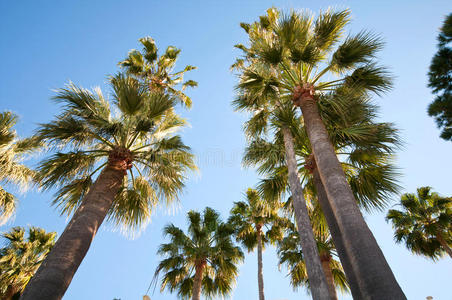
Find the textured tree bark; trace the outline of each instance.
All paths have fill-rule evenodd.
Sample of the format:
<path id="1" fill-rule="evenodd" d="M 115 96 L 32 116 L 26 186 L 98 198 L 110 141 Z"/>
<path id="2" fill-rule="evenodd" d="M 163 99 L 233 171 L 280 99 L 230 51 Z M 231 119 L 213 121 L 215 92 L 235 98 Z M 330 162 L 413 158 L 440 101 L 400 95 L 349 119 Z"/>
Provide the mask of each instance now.
<path id="1" fill-rule="evenodd" d="M 257 233 L 257 248 L 258 268 L 258 284 L 259 296 L 259 300 L 265 300 L 264 293 L 264 289 L 263 270 L 263 263 L 262 254 L 263 250 L 262 241 L 262 233 L 260 229 L 261 228 L 258 228 Z"/>
<path id="2" fill-rule="evenodd" d="M 441 233 L 442 232 L 438 232 L 436 236 L 441 245 L 445 250 L 452 259 L 452 250 L 444 239 L 444 238 Z"/>
<path id="3" fill-rule="evenodd" d="M 329 291 L 331 295 L 333 300 L 338 300 L 333 276 L 331 266 L 330 267 L 331 256 L 327 255 L 321 255 L 321 261 L 323 269 L 328 285 Z"/>
<path id="4" fill-rule="evenodd" d="M 282 129 L 284 140 L 286 158 L 288 170 L 289 184 L 292 196 L 295 215 L 300 242 L 305 260 L 312 296 L 314 300 L 332 299 L 329 293 L 326 279 L 321 264 L 317 247 L 308 213 L 298 172 L 293 142 L 293 136 L 287 127 Z"/>
<path id="5" fill-rule="evenodd" d="M 314 184 L 317 192 L 317 197 L 326 220 L 336 249 L 346 276 L 352 295 L 354 299 L 363 299 L 359 286 L 352 267 L 349 258 L 345 249 L 344 242 L 330 205 L 320 177 L 320 175 L 315 165 L 312 171 Z"/>
<path id="6" fill-rule="evenodd" d="M 86 254 L 95 235 L 112 205 L 116 195 L 122 184 L 124 176 L 124 168 L 118 165 L 108 165 L 101 173 L 83 200 L 81 205 L 77 210 L 62 234 L 25 289 L 20 299 L 23 300 L 54 300 L 61 299 L 66 291 L 74 275 Z"/>
<path id="7" fill-rule="evenodd" d="M 195 273 L 193 285 L 193 293 L 192 300 L 200 300 L 201 296 L 202 287 L 203 273 L 206 263 L 205 261 L 201 261 L 196 265 L 195 269 Z"/>
<path id="8" fill-rule="evenodd" d="M 350 260 L 361 290 L 363 299 L 392 299 L 397 300 L 406 298 L 375 239 L 367 225 L 359 209 L 351 189 L 346 180 L 345 175 L 331 143 L 326 129 L 319 115 L 317 104 L 312 97 L 300 97 L 299 104 L 303 113 L 304 123 L 312 147 L 319 172 L 335 217 L 344 241 L 345 249 Z"/>
<path id="9" fill-rule="evenodd" d="M 2 300 L 12 300 L 14 296 L 17 292 L 17 291 L 14 287 L 13 285 L 9 285 L 5 293 L 2 298 Z"/>

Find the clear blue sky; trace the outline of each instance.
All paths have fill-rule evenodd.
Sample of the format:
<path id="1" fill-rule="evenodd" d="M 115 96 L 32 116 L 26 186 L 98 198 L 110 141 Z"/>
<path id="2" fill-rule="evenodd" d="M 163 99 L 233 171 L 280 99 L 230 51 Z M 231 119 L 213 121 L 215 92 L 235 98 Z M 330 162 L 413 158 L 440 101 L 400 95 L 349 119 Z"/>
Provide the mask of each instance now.
<path id="1" fill-rule="evenodd" d="M 255 172 L 242 169 L 240 162 L 244 141 L 241 128 L 246 116 L 232 112 L 230 102 L 234 95 L 235 78 L 228 70 L 238 53 L 232 46 L 247 39 L 238 22 L 251 22 L 273 5 L 283 9 L 308 8 L 314 11 L 331 6 L 351 9 L 353 15 L 352 32 L 367 29 L 382 34 L 387 44 L 380 58 L 382 63 L 390 67 L 396 79 L 394 90 L 377 101 L 382 106 L 380 120 L 396 122 L 407 145 L 398 155 L 398 164 L 403 175 L 400 179 L 404 188 L 403 192 L 414 191 L 417 186 L 429 185 L 442 194 L 451 196 L 452 143 L 442 141 L 432 119 L 426 115 L 426 108 L 432 97 L 426 86 L 426 74 L 430 60 L 435 51 L 436 37 L 444 16 L 452 11 L 451 1 L 216 1 L 0 1 L 0 56 L 2 60 L 0 71 L 0 96 L 1 110 L 12 110 L 21 117 L 17 129 L 21 136 L 29 135 L 38 123 L 50 120 L 58 108 L 49 100 L 53 89 L 61 87 L 70 80 L 85 87 L 105 86 L 106 76 L 117 71 L 116 63 L 132 48 L 138 47 L 137 38 L 151 35 L 162 49 L 171 44 L 183 49 L 179 66 L 191 64 L 199 68 L 189 77 L 199 82 L 199 88 L 189 92 L 194 101 L 193 110 L 182 113 L 193 125 L 183 132 L 184 141 L 193 148 L 199 159 L 200 175 L 189 182 L 178 210 L 173 213 L 161 208 L 154 216 L 152 222 L 141 236 L 133 240 L 126 238 L 106 223 L 102 226 L 64 298 L 69 300 L 92 299 L 110 300 L 115 297 L 123 300 L 142 299 L 157 264 L 156 248 L 162 242 L 161 229 L 168 221 L 184 227 L 186 211 L 214 207 L 226 218 L 233 201 L 241 200 L 243 191 L 257 182 Z M 436 263 L 412 254 L 403 247 L 392 242 L 392 229 L 384 220 L 384 214 L 374 214 L 366 218 L 408 299 L 424 299 L 429 295 L 441 300 L 451 300 L 452 261 L 447 257 Z M 33 225 L 61 233 L 68 219 L 60 216 L 50 204 L 52 193 L 31 192 L 20 196 L 20 205 L 15 220 L 0 228 L 3 232 L 14 226 Z M 274 249 L 268 248 L 263 256 L 266 299 L 310 299 L 304 290 L 293 292 L 283 271 L 278 271 Z M 241 269 L 233 299 L 257 299 L 256 255 L 248 255 Z M 157 289 L 151 299 L 176 299 L 175 295 L 160 294 Z"/>

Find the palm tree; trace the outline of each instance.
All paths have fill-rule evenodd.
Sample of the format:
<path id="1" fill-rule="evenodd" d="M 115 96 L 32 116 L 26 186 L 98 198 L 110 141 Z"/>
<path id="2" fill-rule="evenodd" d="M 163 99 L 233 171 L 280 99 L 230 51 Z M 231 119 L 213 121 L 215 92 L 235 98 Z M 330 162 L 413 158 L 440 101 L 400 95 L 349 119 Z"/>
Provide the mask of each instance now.
<path id="1" fill-rule="evenodd" d="M 296 154 L 294 146 L 294 134 L 291 129 L 293 126 L 295 115 L 292 105 L 282 102 L 278 89 L 273 86 L 274 78 L 271 70 L 266 68 L 254 60 L 249 58 L 254 62 L 248 66 L 237 64 L 235 65 L 241 72 L 238 87 L 239 94 L 233 104 L 237 110 L 243 110 L 253 113 L 252 117 L 245 125 L 245 133 L 248 138 L 268 132 L 268 128 L 267 124 L 271 123 L 273 128 L 276 130 L 284 144 L 284 158 L 287 165 L 289 186 L 292 194 L 297 226 L 299 232 L 301 245 L 305 252 L 306 261 L 308 274 L 311 279 L 312 294 L 315 299 L 330 299 L 327 282 L 322 269 L 312 228 L 309 220 L 308 213 L 301 185 L 296 163 Z"/>
<path id="2" fill-rule="evenodd" d="M 357 94 L 372 92 L 379 94 L 391 88 L 391 80 L 384 68 L 378 66 L 372 62 L 377 52 L 383 46 L 379 37 L 365 31 L 346 37 L 339 46 L 335 47 L 340 40 L 345 27 L 349 22 L 349 10 L 335 12 L 331 10 L 324 11 L 313 21 L 311 14 L 293 12 L 287 15 L 282 15 L 275 9 L 269 9 L 266 16 L 262 16 L 259 22 L 252 24 L 242 24 L 250 39 L 250 46 L 237 45 L 245 54 L 244 59 L 239 59 L 234 66 L 242 68 L 259 63 L 260 69 L 272 70 L 272 78 L 258 79 L 267 81 L 272 91 L 276 91 L 280 100 L 292 101 L 295 107 L 300 107 L 319 173 L 328 197 L 328 203 L 333 213 L 344 242 L 344 250 L 354 263 L 352 267 L 364 298 L 375 299 L 406 299 L 384 256 L 361 213 L 337 156 L 320 113 L 317 101 L 322 95 L 338 89 Z"/>
<path id="3" fill-rule="evenodd" d="M 386 217 L 386 221 L 391 221 L 392 225 L 395 230 L 394 237 L 397 243 L 404 242 L 407 248 L 414 253 L 426 256 L 435 260 L 447 253 L 452 259 L 452 198 L 441 197 L 436 193 L 432 191 L 431 187 L 422 187 L 417 189 L 417 195 L 408 193 L 402 195 L 400 203 L 402 210 L 390 209 Z"/>
<path id="4" fill-rule="evenodd" d="M 177 60 L 181 50 L 173 46 L 169 46 L 162 55 L 158 55 L 158 49 L 154 40 L 150 37 L 139 38 L 139 41 L 143 47 L 141 52 L 134 49 L 129 52 L 127 58 L 119 63 L 127 72 L 130 75 L 143 80 L 151 91 L 167 92 L 176 98 L 188 107 L 191 107 L 192 101 L 183 91 L 188 87 L 197 87 L 197 82 L 190 80 L 182 82 L 185 73 L 197 68 L 188 64 L 182 71 L 173 72 Z M 180 89 L 176 88 L 180 84 Z"/>
<path id="5" fill-rule="evenodd" d="M 221 221 L 218 213 L 207 206 L 204 210 L 202 215 L 198 212 L 192 211 L 188 212 L 188 231 L 186 235 L 183 230 L 171 224 L 164 227 L 164 235 L 170 237 L 170 242 L 159 246 L 158 254 L 165 257 L 159 264 L 156 270 L 154 280 L 162 273 L 161 288 L 162 292 L 166 287 L 171 292 L 177 291 L 178 295 L 181 299 L 188 299 L 199 300 L 202 292 L 206 297 L 212 297 L 216 295 L 225 295 L 229 294 L 238 274 L 237 264 L 243 260 L 243 254 L 239 247 L 235 246 L 231 238 L 234 231 L 230 225 Z"/>
<path id="6" fill-rule="evenodd" d="M 278 243 L 278 255 L 280 265 L 286 265 L 288 269 L 288 275 L 290 276 L 291 284 L 294 288 L 304 286 L 309 287 L 309 278 L 308 278 L 302 250 L 299 245 L 299 239 L 294 225 L 293 223 L 282 241 Z M 349 287 L 343 270 L 340 262 L 333 257 L 336 256 L 335 248 L 328 231 L 325 226 L 322 227 L 325 229 L 316 231 L 316 239 L 322 265 L 324 272 L 326 275 L 330 292 L 334 299 L 337 299 L 336 289 L 340 289 L 343 293 L 349 291 Z"/>
<path id="7" fill-rule="evenodd" d="M 429 116 L 434 117 L 438 127 L 442 129 L 440 137 L 446 140 L 452 141 L 452 84 L 450 78 L 450 74 L 452 71 L 452 50 L 451 46 L 452 38 L 452 12 L 445 19 L 439 35 L 438 36 L 438 51 L 432 59 L 428 75 L 429 85 L 428 85 L 436 96 L 435 100 L 429 105 L 428 110 Z"/>
<path id="8" fill-rule="evenodd" d="M 279 205 L 270 205 L 261 199 L 257 191 L 251 188 L 246 191 L 246 201 L 235 202 L 233 207 L 230 213 L 231 215 L 228 221 L 235 230 L 235 234 L 237 241 L 241 243 L 249 252 L 254 251 L 257 247 L 258 267 L 258 284 L 259 300 L 265 300 L 264 291 L 263 269 L 262 252 L 266 244 L 281 240 L 286 221 L 278 215 Z"/>
<path id="9" fill-rule="evenodd" d="M 333 99 L 328 97 L 322 99 L 319 103 L 324 109 L 323 119 L 326 124 L 337 153 L 342 156 L 342 166 L 360 207 L 368 211 L 383 209 L 391 196 L 398 191 L 397 173 L 390 162 L 391 154 L 399 145 L 397 132 L 389 123 L 372 123 L 375 115 L 374 107 L 368 104 L 368 99 L 360 97 L 343 103 L 339 106 L 334 102 L 335 108 L 330 105 Z M 257 172 L 265 177 L 259 184 L 259 192 L 267 199 L 281 199 L 287 189 L 287 170 L 284 154 L 284 144 L 280 135 L 276 134 L 272 140 L 268 140 L 266 135 L 254 137 L 246 148 L 243 161 L 246 166 L 258 166 Z M 334 223 L 334 216 L 325 206 L 328 200 L 323 190 L 323 185 L 320 179 L 305 130 L 298 120 L 291 125 L 296 150 L 298 170 L 305 188 L 305 194 L 312 203 L 319 201 L 329 225 Z M 356 280 L 352 279 L 353 273 L 348 263 L 349 258 L 339 255 L 347 275 L 354 298 L 360 298 Z M 339 234 L 335 234 L 333 239 L 338 249 L 343 243 Z M 263 122 L 254 121 L 248 123 L 246 127 L 256 129 L 256 125 Z M 337 110 L 348 112 L 340 118 L 337 117 Z M 336 227 L 332 227 L 331 231 L 335 232 Z M 345 253 L 338 251 L 340 255 Z"/>
<path id="10" fill-rule="evenodd" d="M 19 185 L 22 189 L 26 188 L 28 183 L 33 179 L 34 172 L 21 163 L 25 156 L 39 147 L 39 143 L 34 139 L 30 138 L 24 139 L 19 139 L 13 128 L 17 121 L 17 116 L 10 112 L 2 112 L 0 115 L 0 182 L 2 183 Z M 17 205 L 17 200 L 14 195 L 4 190 L 2 186 L 0 186 L 0 225 L 3 225 L 15 212 Z"/>
<path id="11" fill-rule="evenodd" d="M 28 237 L 25 241 L 25 229 L 20 227 L 13 227 L 10 231 L 2 235 L 7 242 L 5 247 L 0 249 L 0 298 L 6 300 L 11 300 L 17 294 L 21 293 L 44 259 L 54 244 L 56 235 L 56 232 L 47 233 L 42 229 L 35 227 L 28 228 Z"/>
<path id="12" fill-rule="evenodd" d="M 97 231 L 105 218 L 126 230 L 135 231 L 144 227 L 148 222 L 154 207 L 162 202 L 168 204 L 178 199 L 178 195 L 184 186 L 187 171 L 195 168 L 192 155 L 179 136 L 173 134 L 186 123 L 173 111 L 174 99 L 166 94 L 151 93 L 136 79 L 118 73 L 111 81 L 113 99 L 108 102 L 98 88 L 93 92 L 70 84 L 65 88 L 58 91 L 54 99 L 63 104 L 63 111 L 53 122 L 40 125 L 37 136 L 58 152 L 41 162 L 39 168 L 41 186 L 45 189 L 59 187 L 53 203 L 58 206 L 63 214 L 74 214 L 62 235 L 25 290 L 22 299 L 61 299 L 88 250 Z M 118 110 L 113 116 L 109 102 Z M 100 173 L 94 181 L 96 173 Z"/>

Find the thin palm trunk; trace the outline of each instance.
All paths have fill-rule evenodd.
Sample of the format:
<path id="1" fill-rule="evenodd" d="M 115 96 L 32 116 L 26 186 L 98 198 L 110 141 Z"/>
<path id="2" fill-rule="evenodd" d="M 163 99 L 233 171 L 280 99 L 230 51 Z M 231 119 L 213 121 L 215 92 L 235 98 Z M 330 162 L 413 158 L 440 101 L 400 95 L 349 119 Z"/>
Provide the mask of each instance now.
<path id="1" fill-rule="evenodd" d="M 112 205 L 116 195 L 122 184 L 124 176 L 124 169 L 117 165 L 108 165 L 101 173 L 91 188 L 87 195 L 83 198 L 82 203 L 75 213 L 71 220 L 58 240 L 27 286 L 20 300 L 54 300 L 61 299 L 66 291 L 74 275 L 86 254 L 95 235 Z"/>
<path id="2" fill-rule="evenodd" d="M 293 137 L 288 128 L 283 128 L 283 133 L 286 158 L 288 170 L 289 186 L 291 191 L 295 216 L 297 225 L 298 232 L 308 275 L 312 296 L 314 300 L 323 300 L 332 299 L 329 293 L 327 283 L 320 260 L 316 242 L 313 234 L 312 227 L 308 213 L 305 200 L 298 173 L 293 141 Z"/>
<path id="3" fill-rule="evenodd" d="M 193 285 L 193 293 L 192 300 L 200 300 L 201 296 L 202 287 L 203 273 L 206 265 L 206 261 L 202 261 L 195 265 L 195 273 Z"/>
<path id="4" fill-rule="evenodd" d="M 328 285 L 329 291 L 332 297 L 332 299 L 337 300 L 337 295 L 333 277 L 332 270 L 330 264 L 331 260 L 331 256 L 327 255 L 321 255 L 321 261 L 324 273 L 325 273 L 326 278 Z"/>
<path id="5" fill-rule="evenodd" d="M 262 254 L 263 250 L 262 241 L 262 233 L 259 226 L 257 233 L 257 249 L 258 269 L 258 284 L 259 300 L 265 300 L 264 291 L 263 269 L 263 263 Z"/>
<path id="6" fill-rule="evenodd" d="M 331 143 L 326 129 L 319 115 L 317 104 L 312 97 L 302 97 L 300 103 L 305 125 L 314 154 L 319 172 L 341 234 L 343 238 L 345 249 L 350 259 L 364 299 L 407 299 L 400 287 L 373 235 L 366 223 L 359 209 L 351 189 L 346 180 L 345 175 Z"/>
<path id="7" fill-rule="evenodd" d="M 352 294 L 354 299 L 363 299 L 359 286 L 352 267 L 350 259 L 347 254 L 342 236 L 333 213 L 324 188 L 317 168 L 314 161 L 314 164 L 312 172 L 313 176 L 313 180 L 317 193 L 317 198 L 319 202 L 321 208 L 326 220 L 332 238 L 343 268 Z"/>
<path id="8" fill-rule="evenodd" d="M 440 231 L 438 232 L 436 236 L 438 241 L 448 254 L 452 259 L 452 250 L 447 243 L 444 238 Z"/>

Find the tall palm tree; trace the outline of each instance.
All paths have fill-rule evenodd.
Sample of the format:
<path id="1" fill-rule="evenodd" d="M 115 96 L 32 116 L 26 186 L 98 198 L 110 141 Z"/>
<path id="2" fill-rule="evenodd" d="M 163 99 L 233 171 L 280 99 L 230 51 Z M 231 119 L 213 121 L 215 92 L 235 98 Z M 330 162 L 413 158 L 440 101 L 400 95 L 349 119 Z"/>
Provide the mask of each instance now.
<path id="1" fill-rule="evenodd" d="M 19 139 L 13 128 L 17 121 L 17 116 L 10 112 L 2 112 L 0 115 L 0 184 L 14 184 L 19 186 L 24 189 L 26 188 L 28 183 L 33 179 L 34 172 L 21 163 L 27 154 L 38 148 L 39 144 L 34 138 Z M 4 190 L 4 188 L 0 185 L 0 225 L 1 225 L 8 221 L 15 211 L 17 206 L 17 198 L 12 194 Z"/>
<path id="2" fill-rule="evenodd" d="M 324 107 L 323 119 L 327 126 L 330 137 L 335 145 L 336 151 L 342 158 L 342 166 L 360 207 L 368 211 L 376 209 L 380 210 L 386 207 L 389 198 L 397 192 L 398 186 L 396 179 L 398 175 L 390 161 L 392 153 L 400 144 L 396 130 L 389 123 L 373 123 L 375 111 L 366 98 L 360 97 L 340 103 L 334 101 L 335 106 L 330 105 L 333 98 L 322 98 L 319 104 Z M 246 149 L 243 161 L 246 166 L 258 166 L 257 172 L 265 177 L 259 184 L 259 191 L 267 199 L 280 199 L 287 189 L 287 170 L 284 154 L 284 144 L 280 135 L 276 134 L 271 141 L 266 135 L 259 135 L 252 138 Z M 318 201 L 329 224 L 334 223 L 334 215 L 325 206 L 328 201 L 313 158 L 306 132 L 297 119 L 292 125 L 298 169 L 307 197 L 313 202 Z M 349 281 L 352 292 L 355 298 L 360 298 L 359 288 L 348 263 L 349 258 L 345 257 L 343 252 L 338 251 Z M 246 128 L 255 130 L 265 122 L 250 120 Z M 338 249 L 343 242 L 340 238 L 340 234 L 334 234 L 333 239 Z M 347 111 L 338 119 L 337 111 Z M 269 131 L 264 128 L 257 131 Z M 330 229 L 333 233 L 336 227 Z"/>
<path id="3" fill-rule="evenodd" d="M 235 234 L 237 241 L 241 243 L 249 252 L 254 251 L 257 247 L 258 269 L 258 286 L 259 300 L 265 300 L 264 291 L 263 268 L 262 253 L 266 244 L 275 242 L 282 239 L 283 231 L 286 221 L 278 215 L 279 209 L 279 205 L 270 205 L 261 198 L 256 190 L 249 188 L 246 192 L 246 201 L 235 202 L 230 214 L 228 221 L 235 230 Z"/>
<path id="4" fill-rule="evenodd" d="M 184 73 L 196 69 L 194 66 L 188 65 L 181 71 L 174 72 L 175 65 L 181 50 L 169 45 L 163 54 L 159 55 L 157 47 L 154 40 L 150 37 L 139 38 L 139 41 L 143 47 L 142 51 L 132 49 L 128 54 L 127 58 L 118 64 L 125 69 L 129 75 L 134 76 L 144 81 L 151 91 L 167 92 L 176 98 L 188 107 L 191 107 L 192 101 L 183 91 L 188 87 L 197 87 L 197 82 L 190 80 L 183 82 Z"/>
<path id="5" fill-rule="evenodd" d="M 173 134 L 186 123 L 174 111 L 174 98 L 160 93 L 151 93 L 136 79 L 120 74 L 111 79 L 112 93 L 112 100 L 108 101 L 98 88 L 93 92 L 70 84 L 65 88 L 58 91 L 54 99 L 63 104 L 63 109 L 53 122 L 40 125 L 37 136 L 58 152 L 41 162 L 39 167 L 41 186 L 46 189 L 60 187 L 53 203 L 59 207 L 64 215 L 74 213 L 71 220 L 53 248 L 25 290 L 22 299 L 61 299 L 69 285 L 72 278 L 87 252 L 96 233 L 105 218 L 124 229 L 133 231 L 143 228 L 148 222 L 154 207 L 162 202 L 168 204 L 178 199 L 178 195 L 184 186 L 187 171 L 195 168 L 192 155 L 179 136 Z M 114 116 L 110 107 L 110 102 L 118 112 Z"/>
<path id="6" fill-rule="evenodd" d="M 344 242 L 344 249 L 353 262 L 352 267 L 359 284 L 363 297 L 371 299 L 381 299 L 385 298 L 400 299 L 406 298 L 395 278 L 384 256 L 360 211 L 335 151 L 320 113 L 317 101 L 323 94 L 339 89 L 358 94 L 372 92 L 379 94 L 391 88 L 391 80 L 384 68 L 377 66 L 373 61 L 377 52 L 383 46 L 380 38 L 366 31 L 341 39 L 345 27 L 349 22 L 349 10 L 335 12 L 331 10 L 321 12 L 314 22 L 311 14 L 293 12 L 283 16 L 275 9 L 270 9 L 259 21 L 252 24 L 241 24 L 249 35 L 250 43 L 248 48 L 242 45 L 237 46 L 245 52 L 244 59 L 239 59 L 234 66 L 241 67 L 258 63 L 262 68 L 272 70 L 271 88 L 278 93 L 280 99 L 292 100 L 293 104 L 301 109 L 303 120 L 313 151 L 319 173 L 328 197 L 328 201 Z"/>
<path id="7" fill-rule="evenodd" d="M 14 227 L 8 232 L 2 235 L 7 242 L 5 247 L 0 249 L 0 298 L 6 300 L 11 300 L 17 294 L 22 292 L 30 279 L 34 274 L 50 250 L 53 246 L 55 242 L 56 232 L 47 233 L 42 228 L 30 227 L 28 230 L 28 236 L 25 240 L 25 229 L 20 227 Z"/>
<path id="8" fill-rule="evenodd" d="M 278 255 L 280 265 L 286 265 L 288 269 L 288 275 L 290 276 L 291 284 L 294 288 L 304 286 L 309 287 L 309 279 L 307 275 L 303 252 L 299 244 L 298 237 L 294 224 L 288 228 L 290 228 L 282 241 L 278 243 Z M 327 278 L 329 289 L 335 300 L 337 297 L 336 288 L 344 292 L 348 292 L 349 290 L 348 284 L 340 262 L 333 257 L 336 256 L 336 251 L 334 245 L 328 232 L 326 229 L 316 232 L 316 239 L 322 265 Z"/>
<path id="9" fill-rule="evenodd" d="M 319 98 L 319 104 L 322 108 L 322 118 L 327 126 L 330 137 L 335 146 L 337 153 L 346 158 L 343 168 L 361 206 L 368 210 L 375 208 L 380 209 L 384 207 L 389 196 L 397 191 L 398 186 L 395 181 L 396 175 L 394 168 L 389 162 L 391 154 L 400 144 L 396 131 L 390 123 L 375 123 L 376 108 L 366 95 L 350 95 L 344 88 Z M 303 166 L 299 171 L 303 181 L 307 180 L 308 186 L 313 186 L 313 176 L 316 170 L 311 148 L 305 130 L 301 125 L 301 121 L 290 106 L 283 114 L 280 109 L 272 107 L 270 102 L 261 99 L 272 99 L 271 90 L 271 84 L 275 81 L 269 69 L 255 68 L 256 63 L 250 68 L 245 68 L 241 76 L 240 88 L 249 94 L 240 95 L 234 102 L 236 108 L 250 111 L 254 114 L 245 124 L 245 133 L 251 140 L 244 157 L 245 165 L 259 165 L 258 172 L 269 176 L 262 183 L 260 189 L 267 198 L 271 199 L 283 192 L 287 185 L 287 169 L 285 159 L 284 133 L 281 129 L 283 124 L 292 130 L 290 140 L 294 139 L 296 152 L 297 164 Z M 357 281 L 353 279 L 352 269 L 347 267 L 345 251 L 338 251 L 348 277 L 352 292 L 355 297 L 361 298 Z M 333 234 L 333 238 L 338 245 L 342 243 L 340 234 Z M 274 138 L 272 142 L 262 139 L 270 133 L 274 133 Z M 334 221 L 334 216 L 331 211 L 325 208 L 324 213 L 330 212 L 326 219 Z"/>
<path id="10" fill-rule="evenodd" d="M 218 213 L 207 206 L 201 214 L 191 210 L 188 214 L 188 230 L 187 234 L 181 229 L 171 224 L 164 227 L 164 235 L 170 237 L 170 242 L 160 246 L 158 254 L 166 257 L 159 264 L 155 273 L 155 280 L 162 273 L 161 288 L 162 292 L 166 287 L 171 292 L 177 291 L 178 295 L 181 299 L 188 299 L 199 300 L 202 293 L 208 297 L 229 294 L 238 274 L 237 264 L 243 260 L 243 254 L 239 247 L 235 246 L 232 240 L 233 228 L 228 224 L 221 221 Z"/>
<path id="11" fill-rule="evenodd" d="M 397 243 L 404 242 L 407 248 L 414 253 L 426 256 L 435 260 L 447 253 L 452 259 L 452 198 L 441 197 L 436 193 L 432 191 L 431 187 L 422 187 L 417 189 L 417 195 L 408 193 L 402 195 L 400 203 L 402 210 L 390 209 L 385 219 L 391 221 L 392 225 L 395 230 L 394 237 Z"/>

